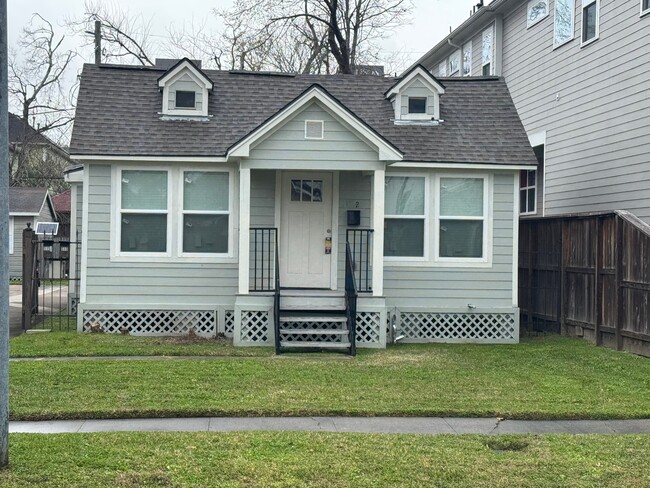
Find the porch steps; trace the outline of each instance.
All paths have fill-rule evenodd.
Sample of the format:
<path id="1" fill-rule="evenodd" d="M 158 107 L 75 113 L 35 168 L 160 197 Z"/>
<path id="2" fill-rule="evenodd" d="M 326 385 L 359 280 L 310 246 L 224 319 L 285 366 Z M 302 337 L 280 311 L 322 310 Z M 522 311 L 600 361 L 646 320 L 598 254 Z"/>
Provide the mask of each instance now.
<path id="1" fill-rule="evenodd" d="M 281 295 L 280 328 L 280 347 L 290 349 L 346 350 L 351 347 L 345 307 L 345 298 L 342 292 L 326 290 L 282 290 Z"/>

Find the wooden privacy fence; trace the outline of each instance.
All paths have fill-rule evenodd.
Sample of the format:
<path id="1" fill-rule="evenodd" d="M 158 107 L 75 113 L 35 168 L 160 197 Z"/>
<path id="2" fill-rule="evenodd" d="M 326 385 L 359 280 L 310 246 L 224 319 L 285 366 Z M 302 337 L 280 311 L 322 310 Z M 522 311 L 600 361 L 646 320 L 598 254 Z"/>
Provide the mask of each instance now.
<path id="1" fill-rule="evenodd" d="M 598 344 L 650 357 L 650 226 L 627 212 L 616 212 L 581 214 L 521 220 L 520 226 L 519 253 L 519 300 L 522 316 L 522 328 L 527 331 L 542 331 L 582 337 Z"/>

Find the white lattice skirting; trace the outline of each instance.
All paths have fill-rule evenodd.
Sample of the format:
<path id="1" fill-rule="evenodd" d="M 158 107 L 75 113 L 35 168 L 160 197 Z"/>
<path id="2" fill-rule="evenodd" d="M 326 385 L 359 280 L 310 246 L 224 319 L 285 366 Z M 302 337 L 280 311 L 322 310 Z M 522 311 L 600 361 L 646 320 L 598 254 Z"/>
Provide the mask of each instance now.
<path id="1" fill-rule="evenodd" d="M 159 335 L 163 336 L 186 335 L 191 331 L 200 336 L 212 337 L 216 336 L 216 311 L 198 310 L 83 310 L 83 331 L 91 331 L 91 326 L 96 325 L 105 333 L 128 333 L 134 335 Z"/>
<path id="2" fill-rule="evenodd" d="M 226 310 L 224 316 L 224 335 L 227 337 L 233 337 L 235 320 L 234 311 L 232 310 Z"/>
<path id="3" fill-rule="evenodd" d="M 518 342 L 518 325 L 515 313 L 471 313 L 415 312 L 399 311 L 398 333 L 403 336 L 405 342 L 474 342 L 497 343 L 513 343 Z"/>

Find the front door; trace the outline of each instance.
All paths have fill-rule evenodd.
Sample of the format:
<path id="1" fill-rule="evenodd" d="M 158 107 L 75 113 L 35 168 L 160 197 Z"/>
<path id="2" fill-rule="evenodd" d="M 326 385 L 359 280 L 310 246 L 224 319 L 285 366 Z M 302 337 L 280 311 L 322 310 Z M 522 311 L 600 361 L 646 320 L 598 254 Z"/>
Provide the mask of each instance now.
<path id="1" fill-rule="evenodd" d="M 280 270 L 281 286 L 289 288 L 330 288 L 331 268 L 331 239 L 328 244 L 327 238 L 332 239 L 332 173 L 289 173 L 285 172 L 282 177 L 281 222 L 281 251 Z"/>

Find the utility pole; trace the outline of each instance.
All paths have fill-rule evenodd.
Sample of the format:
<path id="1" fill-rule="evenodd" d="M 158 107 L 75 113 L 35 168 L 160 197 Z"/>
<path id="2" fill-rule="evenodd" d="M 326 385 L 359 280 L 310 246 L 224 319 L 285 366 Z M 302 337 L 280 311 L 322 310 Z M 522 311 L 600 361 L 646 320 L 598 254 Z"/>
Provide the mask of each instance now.
<path id="1" fill-rule="evenodd" d="M 8 263 L 9 228 L 9 201 L 8 126 L 8 56 L 7 33 L 7 0 L 0 0 L 0 470 L 8 465 L 8 440 L 9 380 L 9 267 Z"/>
<path id="2" fill-rule="evenodd" d="M 101 46 L 101 21 L 97 20 L 94 23 L 94 31 L 85 31 L 86 34 L 94 36 L 94 55 L 95 65 L 101 64 L 102 51 Z"/>

